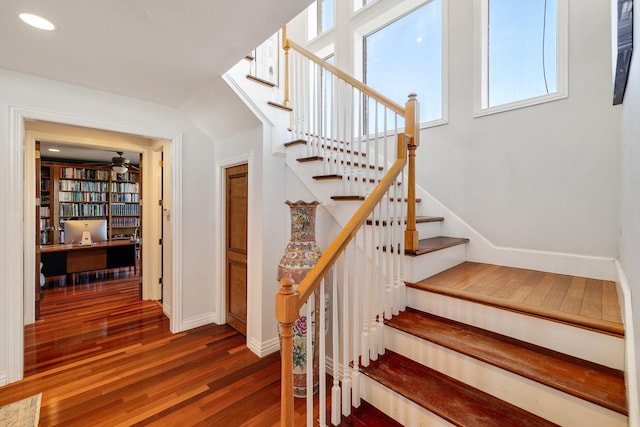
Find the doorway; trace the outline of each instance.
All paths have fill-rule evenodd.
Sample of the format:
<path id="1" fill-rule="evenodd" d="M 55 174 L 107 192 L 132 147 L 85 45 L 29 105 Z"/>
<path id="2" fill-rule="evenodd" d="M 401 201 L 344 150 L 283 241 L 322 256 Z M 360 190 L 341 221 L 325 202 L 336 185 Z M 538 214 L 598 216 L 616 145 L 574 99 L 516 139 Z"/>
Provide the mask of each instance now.
<path id="1" fill-rule="evenodd" d="M 229 325 L 246 336 L 247 332 L 247 293 L 248 215 L 248 163 L 225 168 L 225 262 L 226 302 L 226 320 Z"/>
<path id="2" fill-rule="evenodd" d="M 35 190 L 35 141 L 48 139 L 41 134 L 30 134 L 29 128 L 32 123 L 39 122 L 99 132 L 109 132 L 119 135 L 138 135 L 144 138 L 159 138 L 164 141 L 165 165 L 165 188 L 168 204 L 171 208 L 171 227 L 166 228 L 164 251 L 165 269 L 165 302 L 170 295 L 172 305 L 163 307 L 170 320 L 170 328 L 173 333 L 179 332 L 183 329 L 181 308 L 182 294 L 181 269 L 179 262 L 182 256 L 182 247 L 173 243 L 180 242 L 182 222 L 180 194 L 173 194 L 172 189 L 182 186 L 182 135 L 168 136 L 159 131 L 156 137 L 141 136 L 149 134 L 148 129 L 138 131 L 134 128 L 38 110 L 17 108 L 11 108 L 11 134 L 9 155 L 12 172 L 8 176 L 7 188 L 12 190 L 6 195 L 9 202 L 23 208 L 9 211 L 9 219 L 17 226 L 7 229 L 7 241 L 16 242 L 12 250 L 5 251 L 8 265 L 15 265 L 19 268 L 4 271 L 5 282 L 14 284 L 6 288 L 7 312 L 7 345 L 6 352 L 8 364 L 5 381 L 10 383 L 23 379 L 24 357 L 24 325 L 35 322 L 34 295 L 35 284 L 33 270 L 35 263 Z M 65 138 L 65 142 L 79 143 L 96 147 L 115 147 L 126 150 L 149 152 L 149 148 L 120 141 L 100 141 L 91 137 L 81 138 L 77 137 Z M 144 299 L 157 299 L 158 287 L 153 285 L 150 272 L 154 270 L 145 268 L 142 287 Z M 146 209 L 143 214 L 143 221 L 148 230 L 154 230 L 154 210 Z M 143 264 L 150 265 L 154 262 L 151 251 L 143 251 Z M 151 166 L 146 164 L 152 156 L 145 156 L 145 166 Z"/>

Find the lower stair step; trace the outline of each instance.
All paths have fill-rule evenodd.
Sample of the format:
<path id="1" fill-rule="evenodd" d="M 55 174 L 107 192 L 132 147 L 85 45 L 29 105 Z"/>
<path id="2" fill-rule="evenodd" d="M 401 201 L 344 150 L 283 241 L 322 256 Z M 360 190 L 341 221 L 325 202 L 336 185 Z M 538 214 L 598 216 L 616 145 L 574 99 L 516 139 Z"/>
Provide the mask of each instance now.
<path id="1" fill-rule="evenodd" d="M 623 372 L 498 334 L 475 327 L 412 309 L 408 309 L 384 323 L 389 326 L 523 377 L 627 416 L 625 382 Z"/>
<path id="2" fill-rule="evenodd" d="M 457 426 L 472 427 L 492 427 L 499 426 L 504 427 L 553 426 L 557 425 L 454 379 L 391 351 L 387 350 L 384 355 L 379 357 L 377 361 L 371 361 L 369 366 L 360 368 L 364 374 L 429 411 Z"/>
<path id="3" fill-rule="evenodd" d="M 387 415 L 364 400 L 361 400 L 361 405 L 357 408 L 352 408 L 350 416 L 346 417 L 343 416 L 339 426 L 370 427 L 402 427 L 402 425 Z M 330 418 L 330 413 L 327 417 L 328 421 Z"/>
<path id="4" fill-rule="evenodd" d="M 468 243 L 470 239 L 464 238 L 459 238 L 443 236 L 434 237 L 425 239 L 419 240 L 419 248 L 415 251 L 405 250 L 405 253 L 408 255 L 418 256 L 443 249 L 459 245 Z"/>

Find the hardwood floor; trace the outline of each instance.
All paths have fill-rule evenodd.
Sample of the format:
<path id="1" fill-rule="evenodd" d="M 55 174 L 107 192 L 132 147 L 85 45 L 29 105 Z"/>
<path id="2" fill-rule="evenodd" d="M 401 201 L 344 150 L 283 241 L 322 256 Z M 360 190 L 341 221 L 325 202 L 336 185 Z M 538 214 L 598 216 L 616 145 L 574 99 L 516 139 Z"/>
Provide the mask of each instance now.
<path id="1" fill-rule="evenodd" d="M 139 300 L 139 285 L 137 277 L 81 284 L 46 290 L 43 299 L 42 319 L 25 328 L 25 377 L 22 381 L 0 388 L 0 405 L 43 392 L 40 426 L 85 426 L 152 425 L 265 426 L 278 425 L 280 405 L 280 369 L 279 352 L 261 359 L 247 349 L 244 337 L 228 326 L 209 325 L 175 335 L 170 333 L 168 320 L 157 302 Z M 304 400 L 296 398 L 296 412 L 301 421 L 304 416 Z"/>
<path id="2" fill-rule="evenodd" d="M 422 281 L 408 285 L 417 288 L 521 312 L 615 335 L 624 336 L 624 331 L 615 283 L 611 281 L 591 279 L 524 269 L 470 262 L 466 262 Z"/>

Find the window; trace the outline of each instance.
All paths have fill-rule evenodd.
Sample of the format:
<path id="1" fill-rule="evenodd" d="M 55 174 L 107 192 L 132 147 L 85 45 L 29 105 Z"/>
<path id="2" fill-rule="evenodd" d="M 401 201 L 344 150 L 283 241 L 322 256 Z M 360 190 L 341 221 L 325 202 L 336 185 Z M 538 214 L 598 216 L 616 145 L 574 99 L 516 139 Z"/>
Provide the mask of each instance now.
<path id="1" fill-rule="evenodd" d="M 517 108 L 561 98 L 566 96 L 566 60 L 564 36 L 566 32 L 566 18 L 562 10 L 566 0 L 482 0 L 482 34 L 481 61 L 480 108 L 476 108 L 476 114 L 480 115 Z"/>
<path id="2" fill-rule="evenodd" d="M 335 21 L 334 0 L 318 0 L 309 7 L 309 38 L 311 39 L 334 27 Z"/>
<path id="3" fill-rule="evenodd" d="M 318 24 L 319 32 L 317 33 L 322 33 L 330 28 L 334 25 L 334 0 L 317 0 L 318 8 L 318 15 L 319 19 Z"/>
<path id="4" fill-rule="evenodd" d="M 406 104 L 408 93 L 417 93 L 420 104 L 420 123 L 443 120 L 443 59 L 442 0 L 433 0 L 384 27 L 364 37 L 364 81 L 368 85 L 401 105 Z"/>
<path id="5" fill-rule="evenodd" d="M 375 0 L 354 0 L 354 11 L 357 11 L 362 8 L 373 2 Z"/>

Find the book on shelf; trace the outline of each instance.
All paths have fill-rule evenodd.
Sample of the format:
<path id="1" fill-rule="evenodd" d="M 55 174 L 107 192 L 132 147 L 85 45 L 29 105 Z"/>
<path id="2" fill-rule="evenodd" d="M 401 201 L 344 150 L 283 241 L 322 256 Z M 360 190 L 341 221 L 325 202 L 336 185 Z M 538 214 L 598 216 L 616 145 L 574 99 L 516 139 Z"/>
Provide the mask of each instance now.
<path id="1" fill-rule="evenodd" d="M 61 202 L 59 205 L 59 217 L 74 217 L 76 216 L 89 217 L 97 216 L 100 217 L 106 217 L 108 214 L 108 204 L 90 203 L 85 203 Z"/>
<path id="2" fill-rule="evenodd" d="M 115 203 L 111 203 L 111 212 L 112 216 L 138 216 L 140 212 L 139 204 Z"/>
<path id="3" fill-rule="evenodd" d="M 71 167 L 60 167 L 59 170 L 59 177 L 67 179 L 97 180 L 108 181 L 109 177 L 110 171 L 106 170 L 92 169 L 79 168 Z"/>

